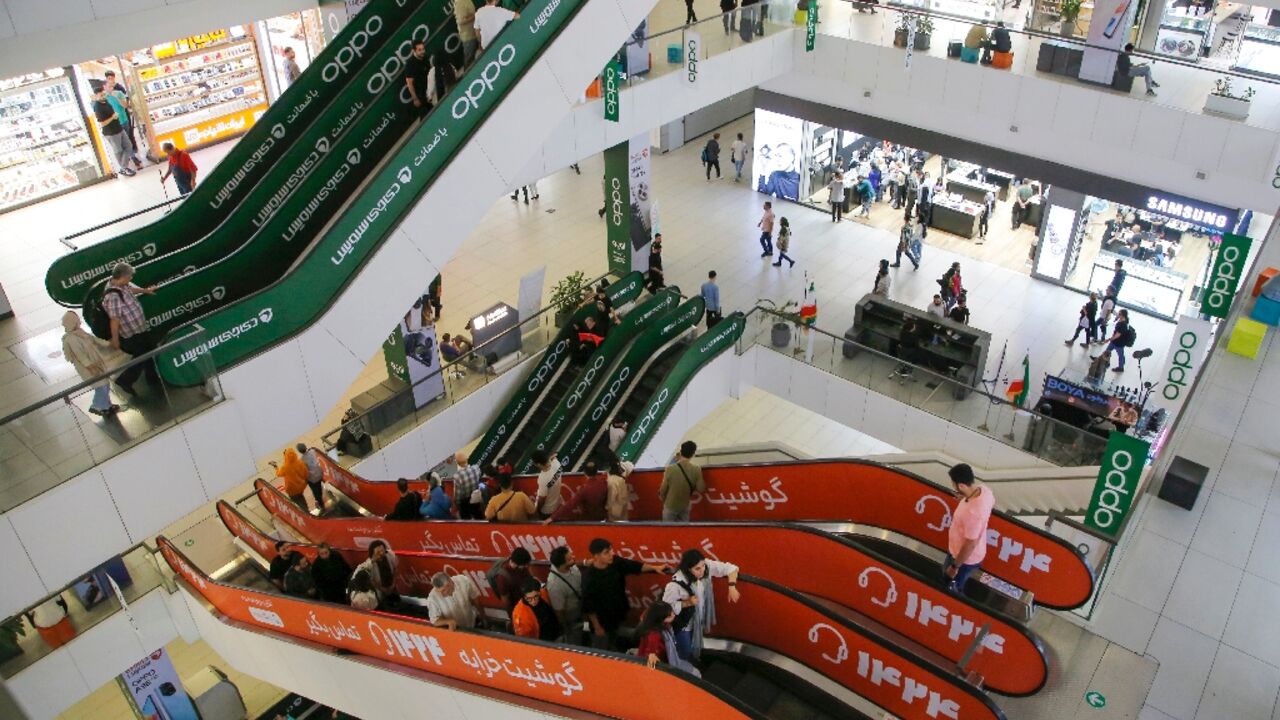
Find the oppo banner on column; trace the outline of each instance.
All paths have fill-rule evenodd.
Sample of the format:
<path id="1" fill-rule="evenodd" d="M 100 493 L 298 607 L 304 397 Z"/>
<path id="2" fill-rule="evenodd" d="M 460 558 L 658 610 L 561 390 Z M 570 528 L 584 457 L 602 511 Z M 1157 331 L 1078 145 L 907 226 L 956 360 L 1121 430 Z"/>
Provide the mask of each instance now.
<path id="1" fill-rule="evenodd" d="M 650 145 L 647 133 L 606 149 L 604 153 L 605 169 L 605 217 L 607 224 L 608 264 L 610 273 L 620 276 L 633 270 L 647 270 L 647 248 L 653 236 L 653 206 L 650 190 Z"/>
<path id="2" fill-rule="evenodd" d="M 1158 408 L 1163 408 L 1168 415 L 1169 423 L 1184 403 L 1191 384 L 1200 371 L 1204 359 L 1213 339 L 1213 327 L 1210 321 L 1184 314 L 1179 319 L 1172 341 L 1166 355 L 1166 362 L 1158 381 L 1157 390 L 1151 394 L 1151 403 Z"/>
<path id="3" fill-rule="evenodd" d="M 1117 432 L 1111 432 L 1085 520 L 1086 525 L 1113 537 L 1117 537 L 1136 496 L 1149 449 L 1148 442 Z"/>
<path id="4" fill-rule="evenodd" d="M 1112 83 L 1118 54 L 1101 48 L 1112 48 L 1117 51 L 1121 50 L 1128 41 L 1135 0 L 1095 0 L 1087 36 L 1088 45 L 1084 50 L 1079 76 L 1081 80 L 1109 85 Z"/>
<path id="5" fill-rule="evenodd" d="M 143 718 L 163 718 L 167 720 L 198 720 L 199 716 L 172 663 L 165 650 L 160 648 L 122 673 L 121 678 Z"/>

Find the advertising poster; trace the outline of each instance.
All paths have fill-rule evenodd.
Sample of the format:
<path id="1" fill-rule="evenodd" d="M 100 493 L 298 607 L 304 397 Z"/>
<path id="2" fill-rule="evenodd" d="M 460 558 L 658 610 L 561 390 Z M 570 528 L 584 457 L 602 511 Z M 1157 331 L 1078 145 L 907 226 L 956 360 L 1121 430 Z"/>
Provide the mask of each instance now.
<path id="1" fill-rule="evenodd" d="M 628 75 L 640 75 L 648 72 L 651 68 L 647 27 L 648 23 L 647 18 L 634 30 L 626 46 L 626 71 Z"/>
<path id="2" fill-rule="evenodd" d="M 684 82 L 690 87 L 696 87 L 699 75 L 699 67 L 704 54 L 700 33 L 687 29 L 684 33 L 684 53 L 685 73 Z"/>
<path id="3" fill-rule="evenodd" d="M 409 383 L 409 377 L 404 349 L 403 325 L 397 325 L 383 343 L 382 349 L 388 377 L 398 379 L 407 384 Z"/>
<path id="4" fill-rule="evenodd" d="M 629 142 L 624 142 L 608 148 L 603 152 L 605 169 L 604 186 L 604 200 L 608 270 L 614 276 L 622 276 L 631 270 L 629 197 Z"/>
<path id="5" fill-rule="evenodd" d="M 409 382 L 413 387 L 415 408 L 421 408 L 444 394 L 444 376 L 440 373 L 441 357 L 438 348 L 435 324 L 425 292 L 405 316 L 397 330 L 402 339 L 402 350 L 400 355 L 404 360 Z"/>
<path id="6" fill-rule="evenodd" d="M 1111 48 L 1119 52 L 1129 40 L 1129 30 L 1133 23 L 1133 14 L 1137 0 L 1095 0 L 1087 36 L 1087 43 L 1081 63 L 1079 78 L 1084 81 L 1110 85 L 1113 79 L 1118 53 L 1101 48 Z"/>
<path id="7" fill-rule="evenodd" d="M 120 677 L 144 720 L 199 720 L 194 705 L 165 650 L 161 647 L 125 671 Z"/>
<path id="8" fill-rule="evenodd" d="M 1179 319 L 1166 356 L 1165 366 L 1157 377 L 1157 382 L 1148 402 L 1155 407 L 1164 409 L 1167 415 L 1166 424 L 1170 422 L 1182 406 L 1193 382 L 1200 372 L 1205 357 L 1213 341 L 1213 326 L 1210 321 L 1184 314 Z"/>
<path id="9" fill-rule="evenodd" d="M 1142 440 L 1117 432 L 1111 432 L 1096 482 L 1093 495 L 1085 517 L 1085 525 L 1113 537 L 1117 537 L 1134 502 L 1148 454 L 1149 444 Z"/>
<path id="10" fill-rule="evenodd" d="M 629 238 L 633 249 L 631 270 L 648 271 L 648 248 L 653 236 L 652 195 L 650 187 L 650 157 L 651 147 L 647 133 L 633 138 L 629 141 L 628 164 L 630 207 Z"/>
<path id="11" fill-rule="evenodd" d="M 752 169 L 753 185 L 758 192 L 787 200 L 798 201 L 800 185 L 800 162 L 803 128 L 803 120 L 765 110 L 757 109 L 755 113 L 755 126 L 754 153 L 752 157 Z"/>
<path id="12" fill-rule="evenodd" d="M 1245 268 L 1252 240 L 1247 237 L 1230 234 L 1224 234 L 1213 262 L 1211 276 L 1202 301 L 1201 310 L 1206 315 L 1225 320 L 1229 313 Z"/>

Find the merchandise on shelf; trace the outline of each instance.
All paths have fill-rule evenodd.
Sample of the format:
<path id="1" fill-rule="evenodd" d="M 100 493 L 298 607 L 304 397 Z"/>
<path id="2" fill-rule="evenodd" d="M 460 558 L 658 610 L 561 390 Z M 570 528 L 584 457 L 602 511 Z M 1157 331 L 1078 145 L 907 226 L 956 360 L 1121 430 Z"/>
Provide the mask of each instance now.
<path id="1" fill-rule="evenodd" d="M 102 173 L 69 76 L 61 68 L 0 82 L 0 212 L 97 180 Z"/>
<path id="2" fill-rule="evenodd" d="M 153 64 L 135 65 L 133 69 L 135 86 L 141 90 L 151 142 L 149 155 L 156 159 L 163 154 L 162 145 L 167 141 L 182 149 L 192 149 L 237 136 L 248 130 L 267 109 L 268 98 L 253 39 L 243 28 L 232 28 L 187 38 L 152 48 L 150 55 L 156 59 Z"/>

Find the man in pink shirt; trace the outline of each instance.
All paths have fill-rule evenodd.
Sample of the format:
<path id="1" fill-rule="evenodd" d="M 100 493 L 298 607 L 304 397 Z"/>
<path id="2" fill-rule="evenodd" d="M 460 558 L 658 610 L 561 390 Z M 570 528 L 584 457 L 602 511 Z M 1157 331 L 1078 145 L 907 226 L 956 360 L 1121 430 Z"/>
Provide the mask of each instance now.
<path id="1" fill-rule="evenodd" d="M 972 468 L 967 464 L 960 463 L 950 468 L 949 475 L 959 502 L 953 516 L 949 531 L 949 553 L 943 565 L 943 571 L 951 580 L 949 588 L 953 592 L 962 593 L 964 586 L 971 574 L 977 570 L 985 557 L 987 549 L 987 531 L 990 517 L 995 505 L 995 499 L 991 489 L 976 484 Z"/>

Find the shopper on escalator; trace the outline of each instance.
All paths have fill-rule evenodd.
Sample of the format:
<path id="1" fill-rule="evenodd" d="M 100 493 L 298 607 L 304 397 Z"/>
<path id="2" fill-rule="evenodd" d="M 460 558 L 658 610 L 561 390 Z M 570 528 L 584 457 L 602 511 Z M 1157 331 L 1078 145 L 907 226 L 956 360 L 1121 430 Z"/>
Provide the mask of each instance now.
<path id="1" fill-rule="evenodd" d="M 172 142 L 165 142 L 162 147 L 166 153 L 168 168 L 161 176 L 162 185 L 172 175 L 180 195 L 184 196 L 191 193 L 194 189 L 197 181 L 198 169 L 190 155 L 184 150 L 178 149 Z"/>
<path id="2" fill-rule="evenodd" d="M 549 517 L 558 510 L 562 502 L 562 466 L 555 452 L 548 453 L 544 450 L 535 450 L 531 456 L 532 462 L 538 470 L 535 504 L 537 511 L 543 517 Z"/>
<path id="3" fill-rule="evenodd" d="M 697 450 L 697 444 L 692 441 L 685 441 L 681 445 L 675 462 L 667 466 L 658 493 L 663 503 L 662 522 L 688 522 L 690 518 L 690 510 L 693 494 L 705 492 L 706 488 L 701 468 L 692 462 Z"/>
<path id="4" fill-rule="evenodd" d="M 483 473 L 479 467 L 469 463 L 468 454 L 460 450 L 455 456 L 457 468 L 454 478 L 454 501 L 458 509 L 459 519 L 482 519 L 482 510 L 480 484 Z"/>
<path id="5" fill-rule="evenodd" d="M 557 614 L 567 643 L 578 645 L 583 644 L 582 594 L 583 587 L 582 574 L 571 549 L 566 546 L 558 546 L 549 555 L 550 566 L 547 579 L 546 588 L 550 603 Z"/>
<path id="6" fill-rule="evenodd" d="M 378 596 L 378 608 L 387 609 L 398 605 L 400 601 L 399 593 L 395 588 L 395 571 L 399 560 L 384 540 L 375 540 L 369 545 L 368 558 L 357 567 L 357 572 L 363 571 L 368 574 L 374 591 Z"/>
<path id="7" fill-rule="evenodd" d="M 949 530 L 948 553 L 943 565 L 943 571 L 950 580 L 949 589 L 953 592 L 962 593 L 969 577 L 978 570 L 987 552 L 987 529 L 995 503 L 994 495 L 987 486 L 977 484 L 971 466 L 961 463 L 950 468 L 948 472 L 956 496 L 959 502 L 953 514 Z"/>
<path id="8" fill-rule="evenodd" d="M 285 448 L 282 463 L 278 465 L 273 460 L 269 464 L 276 469 L 275 475 L 283 481 L 283 490 L 290 500 L 305 512 L 309 510 L 305 496 L 308 473 L 307 468 L 294 448 Z"/>
<path id="9" fill-rule="evenodd" d="M 447 520 L 453 518 L 451 500 L 442 488 L 440 480 L 434 472 L 430 474 L 428 496 L 419 509 L 419 513 L 424 519 Z"/>
<path id="10" fill-rule="evenodd" d="M 312 574 L 318 597 L 329 602 L 340 603 L 346 602 L 348 585 L 352 575 L 352 568 L 343 557 L 326 543 L 322 543 L 318 547 L 316 559 L 311 563 Z"/>
<path id="11" fill-rule="evenodd" d="M 542 640 L 549 642 L 557 642 L 562 639 L 563 631 L 558 617 L 551 604 L 548 592 L 536 578 L 529 577 L 521 586 L 521 597 L 512 610 L 512 629 L 516 636 Z"/>
<path id="12" fill-rule="evenodd" d="M 409 488 L 409 480 L 405 478 L 399 478 L 396 483 L 399 497 L 392 511 L 386 515 L 385 519 L 389 521 L 411 521 L 420 519 L 419 511 L 423 501 L 420 493 Z"/>
<path id="13" fill-rule="evenodd" d="M 646 659 L 648 667 L 655 668 L 659 662 L 663 662 L 700 678 L 700 671 L 688 661 L 680 657 L 675 641 L 672 626 L 677 616 L 674 608 L 665 602 L 656 602 L 647 609 L 635 631 L 637 642 L 637 655 Z"/>
<path id="14" fill-rule="evenodd" d="M 109 319 L 111 346 L 135 358 L 154 350 L 158 344 L 153 332 L 149 329 L 146 315 L 137 297 L 142 294 L 154 295 L 156 286 L 143 288 L 133 284 L 134 268 L 127 263 L 118 263 L 112 269 L 110 280 L 101 298 L 102 307 Z M 137 395 L 133 384 L 144 371 L 153 390 L 158 390 L 161 384 L 154 360 L 132 364 L 115 378 L 116 385 L 130 395 Z"/>
<path id="15" fill-rule="evenodd" d="M 373 586 L 371 576 L 366 570 L 358 569 L 353 575 L 347 589 L 349 603 L 354 609 L 373 610 L 378 609 L 379 597 Z"/>
<path id="16" fill-rule="evenodd" d="M 514 19 L 518 18 L 519 14 L 508 9 L 498 6 L 496 0 L 486 0 L 486 4 L 475 12 L 475 25 L 481 50 L 487 49 L 493 42 L 501 31 Z"/>
<path id="17" fill-rule="evenodd" d="M 283 585 L 284 592 L 289 595 L 302 598 L 312 598 L 316 596 L 317 591 L 311 569 L 311 565 L 307 557 L 299 553 L 295 553 L 292 565 L 285 575 Z"/>
<path id="18" fill-rule="evenodd" d="M 410 99 L 419 117 L 424 117 L 433 107 L 428 94 L 429 83 L 430 65 L 426 55 L 426 49 L 424 41 L 414 39 L 410 56 L 405 61 L 405 67 L 403 76 Z"/>
<path id="19" fill-rule="evenodd" d="M 583 466 L 585 480 L 570 500 L 562 504 L 558 510 L 545 520 L 545 525 L 555 521 L 578 520 L 585 521 L 603 521 L 607 519 L 607 506 L 609 495 L 609 486 L 606 476 L 598 470 L 597 462 L 588 459 Z M 578 515 L 574 516 L 575 511 Z"/>
<path id="20" fill-rule="evenodd" d="M 462 629 L 472 629 L 484 621 L 484 614 L 480 604 L 480 590 L 466 574 L 458 574 L 451 577 L 446 572 L 437 572 L 431 579 L 432 589 L 427 599 L 428 619 L 433 625 L 451 630 Z"/>
<path id="21" fill-rule="evenodd" d="M 431 63 L 426 86 L 426 95 L 432 107 L 436 106 L 458 82 L 460 71 L 456 68 L 441 54 L 437 53 L 431 56 Z"/>
<path id="22" fill-rule="evenodd" d="M 612 546 L 607 539 L 596 538 L 591 541 L 588 549 L 592 559 L 584 568 L 582 586 L 582 613 L 590 624 L 592 635 L 592 647 L 599 649 L 619 649 L 618 630 L 630 611 L 626 587 L 626 576 L 649 572 L 670 573 L 669 566 L 644 564 L 640 562 L 615 556 Z"/>
<path id="23" fill-rule="evenodd" d="M 478 44 L 475 23 L 476 6 L 473 0 L 454 0 L 453 7 L 458 36 L 462 44 L 464 68 L 470 65 L 476 55 Z"/>
<path id="24" fill-rule="evenodd" d="M 700 550 L 690 549 L 684 552 L 677 570 L 663 590 L 662 600 L 678 610 L 678 617 L 673 626 L 676 647 L 681 658 L 692 661 L 701 655 L 704 635 L 715 622 L 715 598 L 711 582 L 712 578 L 726 578 L 728 585 L 728 599 L 731 604 L 739 601 L 740 595 L 737 585 L 739 568 L 734 564 L 706 558 Z"/>
<path id="25" fill-rule="evenodd" d="M 502 600 L 508 612 L 512 611 L 514 607 L 521 597 L 521 589 L 527 580 L 532 579 L 529 567 L 532 561 L 532 557 L 529 551 L 523 547 L 516 547 L 508 557 L 495 564 L 489 571 L 487 575 L 491 588 L 497 597 Z"/>
<path id="26" fill-rule="evenodd" d="M 279 539 L 275 544 L 275 555 L 270 562 L 268 574 L 268 578 L 273 585 L 282 590 L 285 575 L 291 567 L 294 561 L 293 557 L 294 551 L 288 550 L 288 542 Z"/>
<path id="27" fill-rule="evenodd" d="M 324 509 L 323 472 L 319 456 L 320 452 L 317 448 L 308 448 L 305 443 L 298 443 L 295 447 L 308 471 L 307 484 L 316 503 L 318 511 L 322 513 Z"/>
<path id="28" fill-rule="evenodd" d="M 498 477 L 499 492 L 488 500 L 485 512 L 485 519 L 491 522 L 499 522 L 522 523 L 527 522 L 537 514 L 533 503 L 527 494 L 512 487 L 512 477 L 508 474 L 503 474 Z"/>

